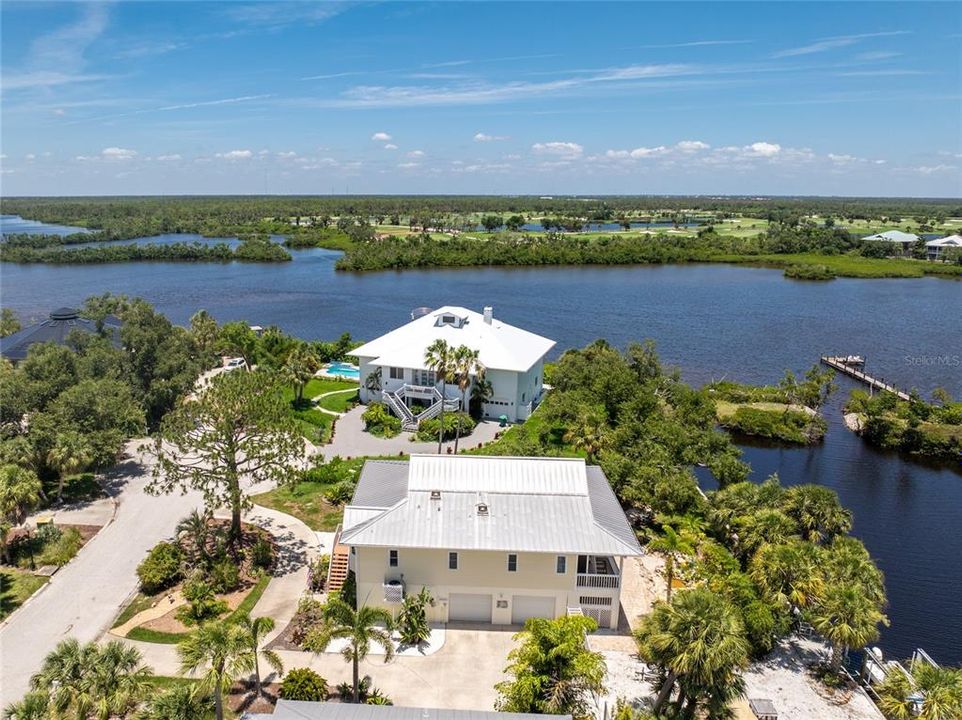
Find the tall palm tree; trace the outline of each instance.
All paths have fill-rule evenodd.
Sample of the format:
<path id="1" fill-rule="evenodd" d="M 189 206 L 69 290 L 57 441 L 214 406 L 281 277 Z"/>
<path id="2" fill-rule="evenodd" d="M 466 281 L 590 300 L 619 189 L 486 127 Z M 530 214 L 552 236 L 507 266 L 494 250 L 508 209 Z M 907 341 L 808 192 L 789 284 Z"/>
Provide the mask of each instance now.
<path id="1" fill-rule="evenodd" d="M 30 679 L 31 691 L 47 697 L 49 711 L 54 715 L 70 713 L 79 718 L 93 717 L 97 720 L 108 720 L 111 716 L 124 714 L 149 691 L 151 670 L 141 664 L 142 658 L 138 650 L 118 641 L 112 641 L 101 647 L 92 642 L 82 645 L 74 638 L 60 642 L 45 659 L 40 670 Z"/>
<path id="2" fill-rule="evenodd" d="M 178 643 L 177 649 L 181 662 L 181 668 L 183 673 L 192 673 L 201 668 L 206 668 L 202 680 L 202 687 L 212 692 L 214 696 L 216 720 L 223 720 L 223 695 L 237 679 L 252 672 L 254 667 L 254 659 L 249 647 L 245 630 L 236 623 L 224 620 L 205 623 Z"/>
<path id="3" fill-rule="evenodd" d="M 306 385 L 314 376 L 321 365 L 317 356 L 306 343 L 302 343 L 289 353 L 281 369 L 282 374 L 285 379 L 292 387 L 295 393 L 295 404 L 300 405 L 303 401 L 303 395 Z"/>
<path id="4" fill-rule="evenodd" d="M 760 548 L 752 560 L 749 569 L 751 577 L 774 604 L 791 610 L 808 608 L 824 587 L 824 576 L 821 566 L 823 557 L 819 548 L 808 542 L 796 541 L 782 544 L 767 544 Z"/>
<path id="5" fill-rule="evenodd" d="M 792 487 L 785 491 L 782 502 L 782 511 L 794 520 L 807 539 L 817 543 L 847 532 L 851 529 L 852 516 L 850 511 L 843 507 L 834 491 L 821 485 L 805 484 Z"/>
<path id="6" fill-rule="evenodd" d="M 29 511 L 39 503 L 41 495 L 41 484 L 35 472 L 13 464 L 9 464 L 0 467 L 0 518 L 6 518 L 14 525 L 21 525 Z"/>
<path id="7" fill-rule="evenodd" d="M 608 427 L 602 414 L 596 411 L 587 411 L 579 414 L 577 420 L 565 433 L 563 437 L 564 441 L 571 444 L 577 449 L 584 452 L 589 462 L 595 462 L 600 452 L 609 445 Z"/>
<path id="8" fill-rule="evenodd" d="M 62 497 L 65 480 L 67 476 L 75 474 L 86 468 L 93 461 L 93 452 L 88 441 L 79 433 L 75 431 L 69 430 L 58 434 L 55 438 L 53 446 L 48 453 L 46 461 L 58 474 L 58 485 L 57 500 L 59 501 Z"/>
<path id="9" fill-rule="evenodd" d="M 441 392 L 442 397 L 439 419 L 438 454 L 441 454 L 444 431 L 444 404 L 446 397 L 446 386 L 453 378 L 453 350 L 444 339 L 437 339 L 426 348 L 424 357 L 425 365 L 435 373 L 437 381 L 441 382 L 442 387 Z"/>
<path id="10" fill-rule="evenodd" d="M 827 547 L 823 557 L 823 571 L 827 579 L 827 583 L 836 584 L 854 584 L 881 609 L 886 603 L 886 597 L 883 574 L 875 564 L 864 545 L 859 539 L 848 536 L 839 536 Z"/>
<path id="11" fill-rule="evenodd" d="M 4 708 L 2 716 L 3 720 L 49 720 L 51 713 L 49 697 L 47 693 L 36 691 L 30 691 L 18 702 L 10 704 Z"/>
<path id="12" fill-rule="evenodd" d="M 490 381 L 484 378 L 478 378 L 471 386 L 471 396 L 469 408 L 471 404 L 476 404 L 479 409 L 479 416 L 483 416 L 484 404 L 493 397 L 493 387 Z"/>
<path id="13" fill-rule="evenodd" d="M 260 648 L 261 641 L 275 628 L 275 622 L 273 618 L 266 616 L 252 618 L 247 614 L 239 618 L 238 623 L 245 631 L 248 648 L 252 654 L 254 661 L 255 695 L 261 696 L 261 678 L 259 666 L 259 659 L 261 654 L 269 665 L 281 676 L 284 671 L 283 662 L 275 651 L 265 648 Z"/>
<path id="14" fill-rule="evenodd" d="M 307 649 L 316 653 L 323 652 L 332 640 L 339 639 L 347 639 L 348 643 L 341 652 L 345 660 L 352 663 L 353 675 L 353 702 L 358 703 L 360 682 L 359 673 L 359 662 L 369 655 L 372 642 L 376 642 L 385 649 L 384 663 L 390 662 L 394 655 L 394 647 L 390 637 L 392 618 L 388 612 L 380 608 L 365 606 L 355 609 L 338 597 L 332 597 L 327 603 L 324 623 L 310 631 L 304 644 Z"/>
<path id="15" fill-rule="evenodd" d="M 465 412 L 467 391 L 471 384 L 473 375 L 476 382 L 484 380 L 485 368 L 479 358 L 479 350 L 474 350 L 462 344 L 454 352 L 453 360 L 454 368 L 454 376 L 461 394 L 461 413 Z M 461 414 L 459 414 L 458 419 L 454 452 L 457 453 L 461 431 Z"/>
<path id="16" fill-rule="evenodd" d="M 135 720 L 209 720 L 215 713 L 214 699 L 212 694 L 192 685 L 175 685 L 149 700 L 145 708 L 135 715 Z"/>
<path id="17" fill-rule="evenodd" d="M 647 662 L 659 665 L 668 675 L 653 706 L 654 714 L 660 714 L 677 683 L 680 689 L 679 706 L 687 702 L 690 713 L 700 700 L 705 698 L 710 705 L 721 688 L 727 693 L 739 687 L 738 671 L 747 665 L 750 648 L 738 609 L 726 598 L 705 588 L 693 588 L 676 594 L 671 603 L 657 602 L 651 614 L 644 618 L 636 633 L 640 656 Z"/>
<path id="18" fill-rule="evenodd" d="M 809 614 L 812 626 L 832 644 L 831 667 L 835 672 L 840 669 L 845 650 L 849 648 L 859 649 L 879 638 L 878 624 L 888 624 L 888 619 L 881 611 L 877 603 L 865 593 L 862 587 L 854 584 L 828 584 Z"/>
<path id="19" fill-rule="evenodd" d="M 879 705 L 886 716 L 895 720 L 949 720 L 962 717 L 962 668 L 936 667 L 920 660 L 909 664 L 909 676 L 898 669 L 891 670 L 876 688 L 880 698 Z"/>
<path id="20" fill-rule="evenodd" d="M 670 525 L 665 524 L 662 528 L 661 533 L 651 532 L 648 544 L 648 549 L 665 554 L 665 577 L 667 585 L 666 592 L 666 602 L 671 602 L 673 580 L 675 576 L 675 560 L 680 555 L 692 555 L 695 551 L 694 537 L 684 529 L 677 531 Z"/>

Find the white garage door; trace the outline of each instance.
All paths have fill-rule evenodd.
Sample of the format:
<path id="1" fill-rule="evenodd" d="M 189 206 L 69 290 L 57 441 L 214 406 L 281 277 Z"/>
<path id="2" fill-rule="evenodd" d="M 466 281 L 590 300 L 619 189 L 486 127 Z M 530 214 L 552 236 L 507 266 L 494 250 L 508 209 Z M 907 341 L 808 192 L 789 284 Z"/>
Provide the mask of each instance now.
<path id="1" fill-rule="evenodd" d="M 512 623 L 521 625 L 529 618 L 540 618 L 553 619 L 555 615 L 555 597 L 513 595 L 512 600 Z"/>
<path id="2" fill-rule="evenodd" d="M 449 621 L 492 622 L 492 594 L 474 594 L 452 593 L 449 598 Z"/>

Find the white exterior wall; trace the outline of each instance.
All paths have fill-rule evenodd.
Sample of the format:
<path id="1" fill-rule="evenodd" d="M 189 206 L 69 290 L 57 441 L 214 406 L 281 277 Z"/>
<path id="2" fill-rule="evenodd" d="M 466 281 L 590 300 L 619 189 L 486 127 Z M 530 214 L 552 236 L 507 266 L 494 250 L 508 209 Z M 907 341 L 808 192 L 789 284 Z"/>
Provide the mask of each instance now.
<path id="1" fill-rule="evenodd" d="M 369 375 L 377 369 L 369 364 L 374 358 L 358 357 L 359 373 L 359 398 L 361 403 L 367 403 L 375 401 L 380 398 L 374 398 L 366 388 L 366 381 Z"/>
<path id="2" fill-rule="evenodd" d="M 516 413 L 518 421 L 527 419 L 540 397 L 543 384 L 543 359 L 540 360 L 526 372 L 518 375 L 516 391 Z"/>
<path id="3" fill-rule="evenodd" d="M 566 555 L 566 573 L 556 573 L 556 554 L 518 553 L 517 572 L 507 571 L 508 552 L 494 551 L 459 551 L 459 569 L 448 570 L 448 550 L 417 548 L 399 548 L 399 567 L 389 567 L 389 548 L 358 547 L 350 560 L 356 576 L 358 605 L 378 606 L 396 613 L 400 605 L 384 602 L 383 582 L 387 579 L 403 579 L 406 594 L 412 595 L 427 587 L 435 600 L 435 607 L 428 609 L 430 622 L 448 622 L 448 599 L 452 593 L 492 594 L 492 624 L 511 624 L 513 595 L 553 597 L 555 618 L 565 615 L 569 606 L 579 606 L 581 596 L 612 597 L 612 629 L 617 627 L 620 603 L 620 589 L 580 588 L 576 587 L 577 569 L 577 555 Z"/>
<path id="4" fill-rule="evenodd" d="M 483 415 L 487 418 L 497 418 L 501 415 L 505 415 L 512 421 L 517 421 L 518 373 L 511 371 L 490 369 L 485 372 L 485 377 L 491 385 L 492 391 L 490 400 L 484 404 Z"/>

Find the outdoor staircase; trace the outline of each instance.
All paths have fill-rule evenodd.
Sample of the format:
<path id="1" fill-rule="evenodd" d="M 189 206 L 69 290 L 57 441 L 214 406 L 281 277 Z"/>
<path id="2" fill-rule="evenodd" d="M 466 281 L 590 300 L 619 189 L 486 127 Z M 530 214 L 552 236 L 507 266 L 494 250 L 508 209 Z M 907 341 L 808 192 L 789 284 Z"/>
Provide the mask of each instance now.
<path id="1" fill-rule="evenodd" d="M 460 407 L 460 400 L 445 400 L 440 392 L 435 387 L 411 386 L 406 384 L 394 391 L 383 390 L 382 395 L 386 400 L 388 405 L 401 420 L 403 431 L 416 432 L 421 422 L 438 416 L 444 410 L 451 412 L 457 411 Z M 420 400 L 430 399 L 434 402 L 416 416 L 407 405 L 405 399 L 409 394 Z"/>
<path id="2" fill-rule="evenodd" d="M 340 591 L 347 578 L 349 567 L 349 559 L 350 547 L 339 543 L 341 529 L 339 525 L 335 534 L 335 540 L 331 557 L 326 585 L 328 593 L 335 593 Z"/>

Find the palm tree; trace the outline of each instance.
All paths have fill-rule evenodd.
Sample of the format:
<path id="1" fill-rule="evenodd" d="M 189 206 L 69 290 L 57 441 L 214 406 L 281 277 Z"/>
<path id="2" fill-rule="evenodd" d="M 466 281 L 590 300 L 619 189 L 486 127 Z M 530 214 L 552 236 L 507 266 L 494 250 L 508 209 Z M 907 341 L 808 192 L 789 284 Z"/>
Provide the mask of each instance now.
<path id="1" fill-rule="evenodd" d="M 661 535 L 651 531 L 648 548 L 656 552 L 662 552 L 665 556 L 665 567 L 664 572 L 667 585 L 666 592 L 666 602 L 671 602 L 672 586 L 675 575 L 675 558 L 679 555 L 692 555 L 695 551 L 694 538 L 685 530 L 677 531 L 667 524 L 662 527 Z"/>
<path id="2" fill-rule="evenodd" d="M 479 358 L 479 350 L 474 350 L 462 344 L 455 350 L 453 355 L 454 375 L 461 394 L 461 412 L 465 412 L 466 402 L 466 393 L 472 382 L 472 374 L 476 382 L 484 379 L 485 369 Z M 461 415 L 459 414 L 458 419 L 454 452 L 457 453 L 461 431 Z"/>
<path id="3" fill-rule="evenodd" d="M 437 339 L 426 348 L 424 357 L 425 365 L 435 373 L 437 380 L 442 383 L 441 396 L 441 408 L 439 418 L 438 453 L 441 454 L 444 431 L 444 403 L 446 399 L 446 384 L 453 379 L 453 349 L 442 339 Z"/>
<path id="4" fill-rule="evenodd" d="M 285 379 L 292 387 L 295 393 L 295 406 L 303 403 L 303 395 L 306 384 L 312 379 L 320 367 L 320 363 L 316 355 L 307 344 L 302 343 L 288 354 L 287 358 L 282 367 L 281 371 Z"/>
<path id="5" fill-rule="evenodd" d="M 564 441 L 572 445 L 577 449 L 584 452 L 589 462 L 594 462 L 600 453 L 609 443 L 607 432 L 608 428 L 603 416 L 599 412 L 593 411 L 581 412 L 574 424 L 566 431 L 563 437 Z"/>
<path id="6" fill-rule="evenodd" d="M 3 720 L 49 720 L 50 716 L 49 697 L 47 693 L 37 691 L 33 691 L 28 693 L 18 702 L 6 706 L 3 711 Z"/>
<path id="7" fill-rule="evenodd" d="M 65 480 L 68 475 L 76 474 L 85 468 L 92 462 L 93 456 L 92 450 L 87 440 L 79 433 L 75 431 L 64 431 L 56 436 L 53 446 L 48 453 L 46 461 L 58 474 L 58 485 L 57 500 L 59 501 L 62 497 Z"/>
<path id="8" fill-rule="evenodd" d="M 346 661 L 352 663 L 353 675 L 353 702 L 358 703 L 360 682 L 359 673 L 359 662 L 369 655 L 372 642 L 376 642 L 385 649 L 384 663 L 390 662 L 394 655 L 394 648 L 389 631 L 392 624 L 392 617 L 388 612 L 380 608 L 362 606 L 356 610 L 339 597 L 333 597 L 326 603 L 324 623 L 310 631 L 303 646 L 316 653 L 323 652 L 332 640 L 339 639 L 347 639 L 348 643 L 341 652 Z"/>
<path id="9" fill-rule="evenodd" d="M 856 538 L 848 536 L 839 536 L 828 546 L 823 556 L 823 570 L 828 584 L 854 584 L 881 609 L 887 603 L 883 575 L 874 562 L 862 542 Z"/>
<path id="10" fill-rule="evenodd" d="M 749 571 L 751 576 L 768 598 L 781 607 L 787 607 L 791 610 L 807 608 L 821 592 L 824 586 L 824 577 L 820 565 L 823 559 L 819 548 L 808 542 L 796 541 L 787 543 L 763 545 L 752 559 Z"/>
<path id="11" fill-rule="evenodd" d="M 793 486 L 785 491 L 782 503 L 782 511 L 794 520 L 807 539 L 817 543 L 847 532 L 851 529 L 852 516 L 850 511 L 841 506 L 837 494 L 832 490 L 823 486 L 812 484 Z"/>
<path id="12" fill-rule="evenodd" d="M 94 717 L 98 720 L 106 720 L 114 715 L 122 715 L 149 691 L 151 670 L 141 664 L 142 658 L 138 650 L 118 641 L 112 641 L 101 647 L 93 642 L 82 645 L 74 638 L 60 642 L 46 657 L 39 672 L 32 677 L 30 683 L 32 692 L 46 696 L 49 710 L 55 715 L 69 713 L 81 718 Z"/>
<path id="13" fill-rule="evenodd" d="M 181 662 L 181 668 L 183 673 L 192 673 L 200 668 L 207 667 L 202 679 L 202 687 L 212 692 L 214 696 L 216 720 L 223 720 L 223 695 L 238 678 L 252 672 L 254 668 L 254 659 L 249 647 L 247 634 L 243 628 L 237 624 L 226 620 L 207 622 L 178 643 L 177 649 Z"/>
<path id="14" fill-rule="evenodd" d="M 490 381 L 484 378 L 477 378 L 472 385 L 471 390 L 470 406 L 477 405 L 479 411 L 478 415 L 483 417 L 484 411 L 484 404 L 493 397 L 493 387 Z"/>
<path id="15" fill-rule="evenodd" d="M 750 646 L 745 636 L 745 629 L 738 609 L 726 598 L 705 588 L 693 588 L 676 594 L 671 603 L 657 602 L 651 614 L 645 617 L 636 633 L 640 657 L 665 669 L 667 677 L 652 708 L 657 716 L 670 697 L 676 683 L 680 686 L 679 708 L 687 701 L 687 711 L 692 713 L 700 699 L 707 699 L 708 704 L 714 704 L 720 691 L 730 694 L 732 688 L 737 691 L 740 685 L 738 670 L 747 665 Z"/>
<path id="16" fill-rule="evenodd" d="M 193 543 L 195 555 L 195 560 L 202 562 L 206 565 L 210 559 L 207 546 L 211 531 L 209 524 L 210 514 L 202 513 L 196 509 L 179 521 L 175 529 L 175 534 L 178 538 L 185 534 Z"/>
<path id="17" fill-rule="evenodd" d="M 738 547 L 743 558 L 749 558 L 760 548 L 765 544 L 786 542 L 793 534 L 795 530 L 795 524 L 789 517 L 779 510 L 767 508 L 763 508 L 735 519 L 734 525 L 737 530 L 738 540 Z"/>
<path id="18" fill-rule="evenodd" d="M 891 670 L 876 688 L 880 698 L 879 705 L 886 716 L 896 720 L 946 720 L 962 717 L 962 668 L 937 667 L 921 661 L 914 661 L 909 666 L 909 675 L 898 669 Z"/>
<path id="19" fill-rule="evenodd" d="M 831 667 L 835 672 L 840 669 L 844 651 L 848 648 L 861 648 L 877 639 L 879 634 L 878 625 L 882 623 L 887 625 L 888 621 L 875 602 L 863 590 L 860 586 L 852 584 L 828 584 L 810 613 L 811 624 L 821 634 L 832 644 Z"/>
<path id="20" fill-rule="evenodd" d="M 136 720 L 208 720 L 215 712 L 214 698 L 210 693 L 204 691 L 193 685 L 174 685 L 162 693 L 152 698 L 144 709 L 134 716 Z"/>
<path id="21" fill-rule="evenodd" d="M 14 525 L 19 525 L 23 523 L 29 511 L 39 503 L 41 495 L 41 484 L 35 472 L 16 465 L 11 464 L 0 467 L 0 518 L 6 518 Z"/>
<path id="22" fill-rule="evenodd" d="M 265 616 L 252 618 L 248 615 L 243 615 L 238 621 L 239 625 L 244 629 L 249 649 L 254 659 L 255 696 L 261 696 L 261 677 L 259 667 L 259 658 L 262 654 L 269 665 L 281 676 L 284 671 L 283 662 L 275 651 L 265 648 L 261 649 L 260 645 L 263 640 L 275 627 L 275 622 L 273 618 Z"/>

